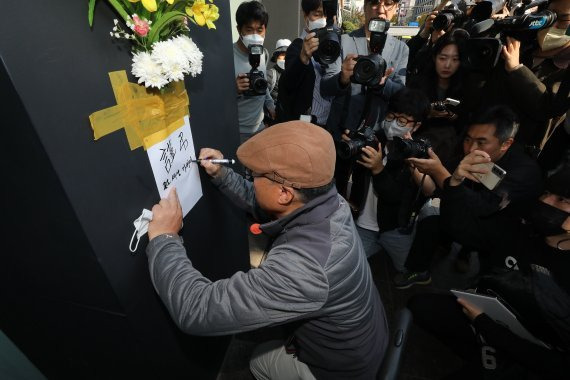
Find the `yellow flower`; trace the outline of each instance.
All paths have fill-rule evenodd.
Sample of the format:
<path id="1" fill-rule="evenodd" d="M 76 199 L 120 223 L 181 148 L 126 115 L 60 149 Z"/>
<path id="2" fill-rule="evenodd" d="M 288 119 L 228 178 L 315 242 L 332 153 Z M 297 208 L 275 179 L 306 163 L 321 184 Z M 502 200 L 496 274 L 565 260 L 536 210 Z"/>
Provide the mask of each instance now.
<path id="1" fill-rule="evenodd" d="M 174 0 L 166 0 L 169 4 L 173 4 Z"/>
<path id="2" fill-rule="evenodd" d="M 205 0 L 196 0 L 191 7 L 185 7 L 186 12 L 189 16 L 194 18 L 195 22 L 200 26 L 204 26 L 206 23 L 206 19 L 203 14 L 208 10 L 209 6 L 205 4 Z"/>
<path id="3" fill-rule="evenodd" d="M 219 19 L 219 11 L 218 7 L 212 4 L 209 7 L 203 14 L 206 21 L 206 26 L 207 24 L 208 29 L 216 29 L 216 28 L 213 22 Z"/>
<path id="4" fill-rule="evenodd" d="M 150 12 L 155 12 L 157 9 L 157 5 L 156 0 L 142 0 L 142 4 L 143 4 L 144 8 Z M 141 0 L 128 0 L 129 2 L 134 3 L 141 1 Z"/>

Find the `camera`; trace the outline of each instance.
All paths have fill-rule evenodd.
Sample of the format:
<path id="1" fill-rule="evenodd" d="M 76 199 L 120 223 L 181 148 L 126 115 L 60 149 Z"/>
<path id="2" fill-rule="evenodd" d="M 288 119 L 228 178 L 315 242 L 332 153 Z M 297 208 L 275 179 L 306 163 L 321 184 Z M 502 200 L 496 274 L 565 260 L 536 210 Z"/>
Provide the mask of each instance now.
<path id="1" fill-rule="evenodd" d="M 458 106 L 460 103 L 460 101 L 451 98 L 447 98 L 444 100 L 431 103 L 431 108 L 434 110 L 442 112 L 446 111 L 450 111 L 449 110 L 448 106 Z"/>
<path id="2" fill-rule="evenodd" d="M 249 49 L 249 62 L 252 68 L 249 73 L 246 73 L 246 75 L 249 80 L 249 89 L 244 92 L 244 96 L 258 96 L 265 95 L 268 87 L 268 83 L 264 76 L 263 72 L 257 69 L 260 64 L 261 57 L 264 53 L 263 45 L 250 45 L 248 49 Z"/>
<path id="3" fill-rule="evenodd" d="M 327 25 L 323 28 L 311 30 L 310 32 L 314 32 L 319 41 L 319 45 L 317 51 L 312 55 L 318 62 L 328 64 L 334 63 L 340 55 L 341 51 L 340 37 L 341 33 L 341 29 L 334 25 L 334 18 L 337 13 L 337 0 L 323 0 L 322 3 L 324 12 L 327 18 Z"/>
<path id="4" fill-rule="evenodd" d="M 507 36 L 515 38 L 530 48 L 532 48 L 532 44 L 528 43 L 535 41 L 537 31 L 552 26 L 556 20 L 556 14 L 548 9 L 544 9 L 528 14 L 520 14 L 496 20 L 485 20 L 473 25 L 471 32 L 471 36 L 477 38 L 471 38 L 467 41 L 466 48 L 466 52 L 465 67 L 471 70 L 482 71 L 489 71 L 495 67 L 501 55 L 502 48 Z"/>
<path id="5" fill-rule="evenodd" d="M 375 134 L 373 129 L 366 126 L 356 131 L 352 131 L 349 133 L 350 141 L 340 141 L 338 147 L 338 154 L 341 159 L 349 159 L 355 157 L 360 154 L 363 147 L 369 146 L 377 150 L 379 142 Z"/>
<path id="6" fill-rule="evenodd" d="M 447 30 L 453 23 L 456 27 L 461 24 L 466 20 L 466 16 L 464 12 L 458 9 L 457 5 L 451 5 L 444 8 L 435 18 L 432 23 L 433 29 L 440 31 L 443 30 Z"/>
<path id="7" fill-rule="evenodd" d="M 476 166 L 480 168 L 484 168 L 488 170 L 488 172 L 484 174 L 480 173 L 472 173 L 474 177 L 478 179 L 486 188 L 490 190 L 494 190 L 503 179 L 506 175 L 506 171 L 497 165 L 491 162 L 487 163 L 476 164 Z"/>
<path id="8" fill-rule="evenodd" d="M 423 158 L 421 159 L 429 158 L 429 154 L 428 151 L 431 146 L 430 142 L 426 139 L 419 139 L 415 140 L 411 139 L 402 139 L 401 137 L 395 136 L 391 142 L 388 147 L 389 152 L 388 159 L 393 160 L 404 160 L 410 158 Z"/>
<path id="9" fill-rule="evenodd" d="M 359 56 L 353 70 L 353 74 L 351 78 L 352 82 L 374 88 L 379 86 L 379 82 L 385 74 L 387 65 L 381 54 L 385 44 L 387 36 L 387 32 L 391 22 L 377 18 L 372 18 L 369 23 L 370 39 L 370 50 L 371 54 L 367 56 Z"/>

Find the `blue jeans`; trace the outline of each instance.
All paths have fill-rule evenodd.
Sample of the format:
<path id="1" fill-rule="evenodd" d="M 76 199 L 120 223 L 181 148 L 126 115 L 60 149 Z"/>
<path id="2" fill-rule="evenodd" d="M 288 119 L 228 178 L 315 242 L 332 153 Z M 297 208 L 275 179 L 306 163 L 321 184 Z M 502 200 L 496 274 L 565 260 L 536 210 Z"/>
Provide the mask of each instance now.
<path id="1" fill-rule="evenodd" d="M 358 233 L 362 241 L 366 256 L 369 257 L 381 250 L 385 251 L 392 260 L 395 269 L 400 272 L 406 271 L 405 263 L 415 236 L 417 220 L 412 229 L 411 233 L 407 234 L 401 232 L 399 228 L 387 231 L 376 232 L 362 228 L 357 226 Z M 427 216 L 435 215 L 439 215 L 439 208 L 431 205 L 429 201 L 421 208 L 417 219 L 420 220 Z"/>

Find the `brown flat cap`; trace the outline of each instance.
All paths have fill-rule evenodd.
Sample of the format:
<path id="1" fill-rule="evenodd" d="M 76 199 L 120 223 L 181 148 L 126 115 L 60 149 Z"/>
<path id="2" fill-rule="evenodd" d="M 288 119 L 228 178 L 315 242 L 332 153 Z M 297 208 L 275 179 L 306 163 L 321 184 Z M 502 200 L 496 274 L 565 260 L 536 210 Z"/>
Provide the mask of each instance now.
<path id="1" fill-rule="evenodd" d="M 262 175 L 274 181 L 296 188 L 313 188 L 323 186 L 331 182 L 334 172 L 336 156 L 335 147 L 331 135 L 324 129 L 311 123 L 300 121 L 291 121 L 272 126 L 253 136 L 239 147 L 237 151 L 237 156 L 244 166 L 257 174 Z"/>

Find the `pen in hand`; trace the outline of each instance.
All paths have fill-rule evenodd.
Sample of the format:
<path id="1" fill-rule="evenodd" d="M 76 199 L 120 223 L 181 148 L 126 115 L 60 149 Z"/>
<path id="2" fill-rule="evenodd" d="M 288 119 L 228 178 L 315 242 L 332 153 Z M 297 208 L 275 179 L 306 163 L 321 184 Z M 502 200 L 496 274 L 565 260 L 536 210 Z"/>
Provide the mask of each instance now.
<path id="1" fill-rule="evenodd" d="M 192 162 L 198 163 L 202 161 L 208 161 L 214 164 L 235 164 L 235 159 L 193 159 Z"/>

